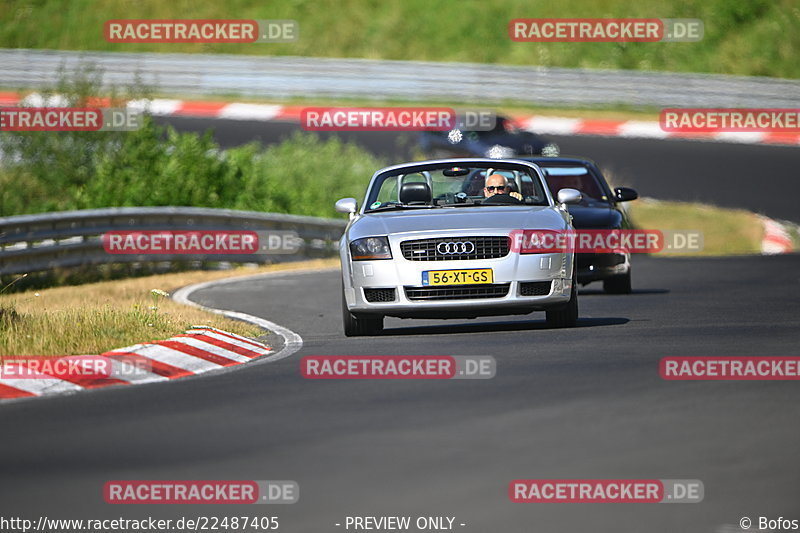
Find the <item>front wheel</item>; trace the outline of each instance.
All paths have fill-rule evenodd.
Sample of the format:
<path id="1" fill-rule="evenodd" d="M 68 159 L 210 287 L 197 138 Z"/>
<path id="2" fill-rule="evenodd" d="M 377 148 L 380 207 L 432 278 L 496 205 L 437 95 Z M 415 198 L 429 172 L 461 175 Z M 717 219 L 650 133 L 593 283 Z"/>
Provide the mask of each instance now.
<path id="1" fill-rule="evenodd" d="M 375 335 L 383 330 L 383 316 L 355 315 L 348 310 L 343 290 L 342 292 L 342 307 L 343 327 L 345 336 L 364 336 Z"/>
<path id="2" fill-rule="evenodd" d="M 546 320 L 549 327 L 556 328 L 574 327 L 577 323 L 579 311 L 578 307 L 577 280 L 573 277 L 573 281 L 570 296 L 570 300 L 564 304 L 546 310 Z"/>

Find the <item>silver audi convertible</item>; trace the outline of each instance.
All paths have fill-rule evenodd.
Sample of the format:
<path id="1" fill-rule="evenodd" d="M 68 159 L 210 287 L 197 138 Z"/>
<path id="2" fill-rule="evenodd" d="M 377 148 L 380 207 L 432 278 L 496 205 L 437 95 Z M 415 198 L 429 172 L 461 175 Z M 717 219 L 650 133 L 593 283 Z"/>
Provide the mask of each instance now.
<path id="1" fill-rule="evenodd" d="M 436 160 L 401 164 L 378 170 L 372 177 L 362 206 L 352 197 L 337 201 L 336 210 L 350 215 L 349 223 L 341 240 L 343 327 L 346 336 L 370 335 L 381 332 L 385 316 L 404 318 L 473 318 L 481 316 L 521 314 L 544 310 L 550 327 L 572 327 L 578 319 L 575 254 L 567 249 L 545 249 L 521 245 L 526 231 L 563 232 L 574 230 L 565 204 L 581 202 L 581 192 L 562 188 L 555 200 L 545 184 L 543 174 L 537 164 L 518 160 L 472 158 Z"/>

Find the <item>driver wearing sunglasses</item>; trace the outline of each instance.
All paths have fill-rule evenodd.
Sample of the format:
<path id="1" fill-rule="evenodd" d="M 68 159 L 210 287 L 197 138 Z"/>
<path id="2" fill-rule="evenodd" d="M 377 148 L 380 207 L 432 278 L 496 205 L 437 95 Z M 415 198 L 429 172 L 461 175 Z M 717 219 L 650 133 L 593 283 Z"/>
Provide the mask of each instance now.
<path id="1" fill-rule="evenodd" d="M 510 192 L 510 187 L 508 183 L 508 179 L 502 174 L 491 174 L 486 180 L 484 190 L 484 196 L 488 198 L 497 194 L 507 194 L 519 200 L 522 200 L 522 195 L 516 192 Z"/>

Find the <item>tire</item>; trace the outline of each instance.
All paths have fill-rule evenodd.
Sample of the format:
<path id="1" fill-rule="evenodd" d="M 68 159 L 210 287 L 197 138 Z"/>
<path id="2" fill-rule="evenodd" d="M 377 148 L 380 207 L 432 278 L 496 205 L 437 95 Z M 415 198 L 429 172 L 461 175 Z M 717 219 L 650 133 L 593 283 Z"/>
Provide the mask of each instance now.
<path id="1" fill-rule="evenodd" d="M 574 327 L 577 323 L 579 313 L 578 302 L 577 283 L 574 274 L 570 299 L 568 302 L 546 310 L 546 320 L 549 327 L 554 328 L 559 328 Z"/>
<path id="2" fill-rule="evenodd" d="M 603 280 L 603 287 L 605 292 L 611 294 L 629 294 L 632 292 L 631 275 L 630 270 L 628 273 L 611 277 Z"/>
<path id="3" fill-rule="evenodd" d="M 342 290 L 342 306 L 343 328 L 345 336 L 351 337 L 356 336 L 364 336 L 375 335 L 383 330 L 383 316 L 355 315 L 348 310 L 344 294 Z"/>

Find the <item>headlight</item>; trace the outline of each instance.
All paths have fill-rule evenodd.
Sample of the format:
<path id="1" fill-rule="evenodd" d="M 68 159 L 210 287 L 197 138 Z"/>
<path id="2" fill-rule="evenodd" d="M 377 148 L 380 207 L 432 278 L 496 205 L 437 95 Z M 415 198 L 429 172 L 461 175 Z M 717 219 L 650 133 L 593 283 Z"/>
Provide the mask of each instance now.
<path id="1" fill-rule="evenodd" d="M 353 260 L 371 260 L 392 259 L 392 255 L 390 249 L 387 237 L 368 237 L 355 240 L 350 243 L 350 251 Z"/>
<path id="2" fill-rule="evenodd" d="M 454 129 L 448 132 L 448 142 L 451 144 L 457 144 L 461 142 L 463 138 L 463 135 L 460 129 Z"/>
<path id="3" fill-rule="evenodd" d="M 548 157 L 557 157 L 560 152 L 558 145 L 554 143 L 548 143 L 542 148 L 541 155 Z"/>
<path id="4" fill-rule="evenodd" d="M 496 159 L 509 158 L 513 157 L 515 153 L 514 149 L 503 145 L 495 144 L 486 151 L 485 156 L 487 157 Z"/>

